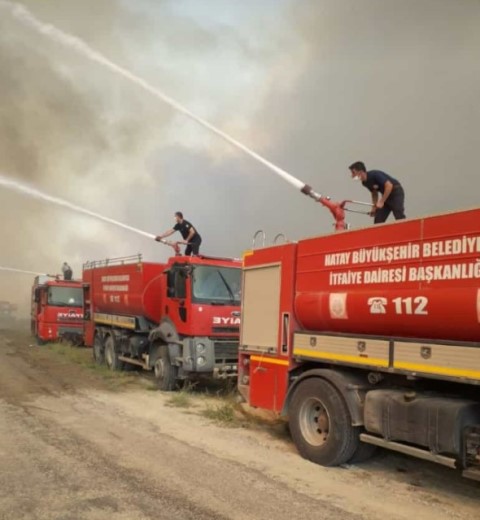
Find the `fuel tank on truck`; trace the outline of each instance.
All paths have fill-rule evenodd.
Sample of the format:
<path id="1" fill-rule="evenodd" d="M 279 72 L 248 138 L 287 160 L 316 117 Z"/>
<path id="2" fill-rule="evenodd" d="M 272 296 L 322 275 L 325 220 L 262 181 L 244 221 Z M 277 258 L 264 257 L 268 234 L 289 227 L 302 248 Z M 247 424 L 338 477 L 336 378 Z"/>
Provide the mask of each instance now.
<path id="1" fill-rule="evenodd" d="M 135 316 L 143 316 L 155 323 L 159 323 L 162 310 L 162 295 L 165 290 L 165 264 L 153 263 L 140 261 L 132 263 L 109 265 L 104 262 L 97 262 L 84 265 L 83 282 L 90 284 L 90 296 L 94 311 L 98 313 Z"/>
<path id="2" fill-rule="evenodd" d="M 465 211 L 388 224 L 299 241 L 298 247 L 295 306 L 296 317 L 306 331 L 314 331 L 436 339 L 441 340 L 476 341 L 480 340 L 480 209 Z"/>

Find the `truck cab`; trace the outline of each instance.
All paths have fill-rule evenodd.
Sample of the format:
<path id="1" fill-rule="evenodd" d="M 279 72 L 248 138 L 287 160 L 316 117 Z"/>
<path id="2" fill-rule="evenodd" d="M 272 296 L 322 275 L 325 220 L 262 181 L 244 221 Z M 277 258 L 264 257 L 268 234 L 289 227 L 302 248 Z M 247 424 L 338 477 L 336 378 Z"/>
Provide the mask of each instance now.
<path id="1" fill-rule="evenodd" d="M 68 281 L 42 276 L 36 276 L 32 288 L 31 319 L 31 332 L 39 345 L 52 341 L 65 340 L 71 341 L 75 344 L 82 344 L 84 328 L 83 317 L 83 290 L 81 281 Z"/>
<path id="2" fill-rule="evenodd" d="M 190 337 L 196 352 L 182 361 L 183 368 L 198 371 L 209 371 L 227 374 L 236 372 L 240 318 L 240 300 L 241 272 L 238 266 L 227 260 L 216 260 L 194 257 L 172 258 L 166 271 L 167 295 L 163 323 L 171 323 L 180 337 Z"/>

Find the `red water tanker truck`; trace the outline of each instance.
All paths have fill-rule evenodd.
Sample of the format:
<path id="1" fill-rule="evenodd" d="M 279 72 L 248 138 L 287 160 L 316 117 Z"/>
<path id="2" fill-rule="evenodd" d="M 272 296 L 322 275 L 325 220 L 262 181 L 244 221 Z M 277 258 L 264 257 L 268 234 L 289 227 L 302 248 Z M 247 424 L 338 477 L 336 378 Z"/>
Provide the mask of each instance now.
<path id="1" fill-rule="evenodd" d="M 83 286 L 81 281 L 72 280 L 68 281 L 56 277 L 45 275 L 40 275 L 35 277 L 32 289 L 31 318 L 31 332 L 39 345 L 52 341 L 65 340 L 70 341 L 75 344 L 82 344 L 84 327 L 83 314 Z"/>
<path id="2" fill-rule="evenodd" d="M 111 370 L 119 370 L 133 365 L 154 371 L 160 390 L 174 390 L 180 381 L 205 376 L 217 378 L 236 377 L 237 371 L 240 311 L 241 263 L 237 260 L 207 257 L 174 256 L 165 263 L 144 262 L 140 255 L 126 258 L 86 263 L 84 268 L 86 328 L 85 344 L 93 347 L 94 357 L 99 364 L 106 363 Z"/>
<path id="3" fill-rule="evenodd" d="M 328 466 L 364 460 L 379 446 L 463 470 L 464 476 L 480 479 L 480 208 L 443 215 L 382 225 L 253 250 L 245 255 L 243 267 L 242 313 L 238 382 L 240 392 L 250 405 L 287 415 L 292 437 L 301 455 L 314 462 Z"/>

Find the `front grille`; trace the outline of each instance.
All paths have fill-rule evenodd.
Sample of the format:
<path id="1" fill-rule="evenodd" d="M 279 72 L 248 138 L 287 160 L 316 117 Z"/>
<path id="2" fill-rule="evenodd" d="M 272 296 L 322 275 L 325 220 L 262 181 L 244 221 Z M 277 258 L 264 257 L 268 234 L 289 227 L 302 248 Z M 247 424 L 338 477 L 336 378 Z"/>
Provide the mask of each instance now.
<path id="1" fill-rule="evenodd" d="M 239 346 L 237 342 L 214 342 L 215 355 L 215 359 L 216 363 L 224 362 L 223 363 L 230 362 L 237 363 L 238 355 L 238 346 Z"/>
<path id="2" fill-rule="evenodd" d="M 58 330 L 58 334 L 59 336 L 72 335 L 83 335 L 83 328 L 77 327 L 59 327 Z"/>
<path id="3" fill-rule="evenodd" d="M 217 333 L 219 334 L 223 333 L 230 334 L 239 334 L 239 327 L 213 327 L 212 330 L 213 333 Z"/>

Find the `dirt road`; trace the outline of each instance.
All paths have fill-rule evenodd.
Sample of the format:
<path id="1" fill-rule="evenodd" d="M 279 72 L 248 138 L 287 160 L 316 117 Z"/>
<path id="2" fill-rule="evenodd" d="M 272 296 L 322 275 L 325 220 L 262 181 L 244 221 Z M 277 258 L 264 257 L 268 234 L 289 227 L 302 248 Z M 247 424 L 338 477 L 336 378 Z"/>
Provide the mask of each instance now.
<path id="1" fill-rule="evenodd" d="M 128 384 L 116 389 L 104 377 L 53 352 L 30 346 L 26 333 L 0 331 L 0 519 L 92 519 L 221 519 L 281 519 L 304 518 L 355 520 L 407 520 L 478 519 L 480 515 L 480 485 L 460 478 L 453 471 L 393 454 L 384 454 L 361 466 L 330 469 L 319 467 L 300 458 L 288 438 L 279 436 L 267 429 L 227 428 L 202 416 L 196 404 L 186 409 L 171 406 L 171 396 L 150 390 L 139 384 Z"/>

